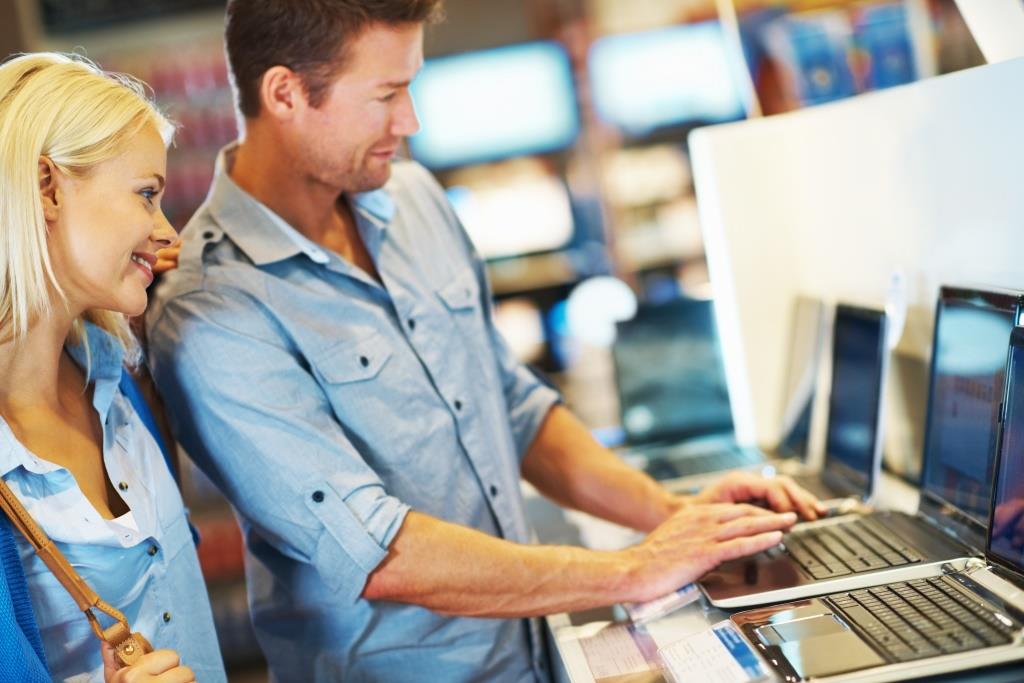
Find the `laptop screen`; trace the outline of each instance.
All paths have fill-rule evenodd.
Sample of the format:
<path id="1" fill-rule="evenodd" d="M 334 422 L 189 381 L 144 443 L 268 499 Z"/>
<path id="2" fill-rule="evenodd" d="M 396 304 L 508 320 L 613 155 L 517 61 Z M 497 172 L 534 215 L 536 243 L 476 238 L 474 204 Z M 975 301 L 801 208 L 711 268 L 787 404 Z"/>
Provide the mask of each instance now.
<path id="1" fill-rule="evenodd" d="M 833 362 L 826 445 L 825 470 L 840 475 L 858 488 L 861 495 L 869 493 L 874 464 L 885 355 L 885 317 L 883 312 L 840 305 L 836 309 L 833 337 Z"/>
<path id="2" fill-rule="evenodd" d="M 712 434 L 731 434 L 733 426 L 729 399 L 714 317 L 713 303 L 709 300 L 682 298 L 665 303 L 641 305 L 634 319 L 617 323 L 617 335 L 612 348 L 622 423 L 629 442 L 635 445 Z"/>
<path id="3" fill-rule="evenodd" d="M 998 413 L 1003 391 L 1007 343 L 1018 316 L 1018 295 L 943 288 L 936 312 L 924 456 L 923 492 L 942 503 L 951 505 L 981 525 L 986 525 L 990 502 Z"/>
<path id="4" fill-rule="evenodd" d="M 1024 574 L 1024 333 L 1024 328 L 1018 328 L 1014 333 L 1014 343 L 1010 348 L 1007 370 L 1007 383 L 1000 454 L 995 481 L 994 507 L 989 535 L 988 554 L 990 558 Z"/>

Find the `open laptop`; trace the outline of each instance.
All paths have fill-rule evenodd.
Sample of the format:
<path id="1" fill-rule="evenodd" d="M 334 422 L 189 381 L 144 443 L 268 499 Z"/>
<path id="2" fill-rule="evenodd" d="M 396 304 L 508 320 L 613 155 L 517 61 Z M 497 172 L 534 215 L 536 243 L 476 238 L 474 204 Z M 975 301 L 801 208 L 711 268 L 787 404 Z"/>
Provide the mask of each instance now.
<path id="1" fill-rule="evenodd" d="M 762 461 L 765 457 L 756 449 L 738 447 L 735 442 L 731 408 L 720 347 L 711 300 L 682 297 L 665 303 L 641 305 L 633 319 L 618 323 L 616 339 L 612 349 L 621 418 L 630 456 L 639 457 L 648 473 L 658 479 L 670 479 L 701 473 L 741 467 Z"/>
<path id="2" fill-rule="evenodd" d="M 821 682 L 901 680 L 967 670 L 1024 659 L 1024 433 L 1024 328 L 1015 328 L 1010 341 L 997 462 L 986 537 L 984 561 L 977 559 L 943 564 L 918 579 L 885 584 L 873 588 L 833 593 L 819 598 L 738 613 L 731 618 L 777 676 L 786 682 L 813 679 Z"/>
<path id="3" fill-rule="evenodd" d="M 770 457 L 757 448 L 741 446 L 735 442 L 729 396 L 714 317 L 713 301 L 683 298 L 663 304 L 641 306 L 633 319 L 618 324 L 616 341 L 612 348 L 621 418 L 628 446 L 625 452 L 657 480 L 670 480 L 765 463 Z M 788 367 L 790 379 L 787 403 L 793 414 L 777 451 L 771 457 L 805 457 L 820 350 L 824 315 L 821 301 L 800 297 L 795 303 Z"/>
<path id="4" fill-rule="evenodd" d="M 921 578 L 943 562 L 981 555 L 992 477 L 997 421 L 1005 372 L 1005 351 L 1010 332 L 1020 319 L 1022 296 L 1021 292 L 942 287 L 937 305 L 930 375 L 921 502 L 917 515 L 886 511 L 841 516 L 799 525 L 783 538 L 783 544 L 764 553 L 723 564 L 700 580 L 700 587 L 715 606 L 726 608 L 739 608 L 879 585 L 886 582 Z"/>
<path id="5" fill-rule="evenodd" d="M 885 381 L 888 373 L 887 318 L 883 311 L 840 304 L 836 308 L 833 324 L 831 376 L 824 463 L 820 472 L 805 471 L 791 475 L 798 483 L 824 501 L 851 499 L 866 502 L 873 498 L 879 475 L 882 452 L 882 422 L 884 411 Z"/>

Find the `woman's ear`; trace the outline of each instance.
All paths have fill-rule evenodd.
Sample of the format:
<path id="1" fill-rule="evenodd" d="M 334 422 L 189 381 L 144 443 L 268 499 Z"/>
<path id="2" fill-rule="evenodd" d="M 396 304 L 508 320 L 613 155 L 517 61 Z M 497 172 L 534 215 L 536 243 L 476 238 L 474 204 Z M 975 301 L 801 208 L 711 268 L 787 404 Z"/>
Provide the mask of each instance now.
<path id="1" fill-rule="evenodd" d="M 61 205 L 59 196 L 58 179 L 58 170 L 52 161 L 48 157 L 40 156 L 38 166 L 40 196 L 45 220 L 49 224 L 57 221 Z"/>

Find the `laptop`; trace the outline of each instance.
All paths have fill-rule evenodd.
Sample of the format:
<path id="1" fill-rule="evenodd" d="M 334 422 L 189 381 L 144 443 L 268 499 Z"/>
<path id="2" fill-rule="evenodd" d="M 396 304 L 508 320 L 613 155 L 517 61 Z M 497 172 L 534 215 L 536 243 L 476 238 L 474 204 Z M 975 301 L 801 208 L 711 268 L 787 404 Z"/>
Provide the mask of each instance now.
<path id="1" fill-rule="evenodd" d="M 832 593 L 820 598 L 785 604 L 734 614 L 731 620 L 765 660 L 765 666 L 784 681 L 816 680 L 824 682 L 861 681 L 890 681 L 924 677 L 1024 660 L 1024 431 L 1024 328 L 1015 328 L 1010 339 L 998 445 L 994 450 L 998 455 L 988 519 L 984 558 L 945 563 L 917 578 L 880 585 L 873 588 Z M 973 363 L 976 359 L 963 358 L 962 362 Z"/>
<path id="2" fill-rule="evenodd" d="M 729 395 L 711 300 L 683 298 L 663 304 L 641 306 L 633 319 L 618 324 L 616 341 L 612 348 L 622 425 L 629 445 L 624 454 L 658 480 L 669 480 L 763 464 L 771 457 L 758 448 L 736 444 Z M 801 297 L 795 302 L 788 368 L 786 434 L 772 458 L 800 458 L 806 455 L 814 388 L 823 336 L 824 308 L 820 301 Z"/>
<path id="3" fill-rule="evenodd" d="M 885 381 L 888 373 L 887 318 L 883 311 L 840 304 L 836 308 L 833 324 L 831 373 L 824 463 L 821 471 L 808 471 L 807 466 L 791 476 L 798 483 L 825 502 L 851 498 L 865 503 L 873 498 L 879 475 L 882 453 L 882 422 L 884 411 Z"/>
<path id="4" fill-rule="evenodd" d="M 748 558 L 725 563 L 702 578 L 699 585 L 713 605 L 730 609 L 798 599 L 837 591 L 865 588 L 892 581 L 916 579 L 931 574 L 941 563 L 980 555 L 983 544 L 994 463 L 996 429 L 1005 373 L 1006 341 L 1021 315 L 1022 293 L 1015 291 L 991 291 L 958 287 L 942 287 L 936 309 L 926 425 L 923 478 L 920 507 L 915 516 L 890 510 L 843 516 L 797 525 L 777 547 Z"/>
<path id="5" fill-rule="evenodd" d="M 764 455 L 756 449 L 740 447 L 735 441 L 731 407 L 711 300 L 682 297 L 665 303 L 641 305 L 632 319 L 618 323 L 616 339 L 612 351 L 622 424 L 628 446 L 626 454 L 656 479 L 671 479 L 697 474 L 746 466 L 763 461 Z"/>

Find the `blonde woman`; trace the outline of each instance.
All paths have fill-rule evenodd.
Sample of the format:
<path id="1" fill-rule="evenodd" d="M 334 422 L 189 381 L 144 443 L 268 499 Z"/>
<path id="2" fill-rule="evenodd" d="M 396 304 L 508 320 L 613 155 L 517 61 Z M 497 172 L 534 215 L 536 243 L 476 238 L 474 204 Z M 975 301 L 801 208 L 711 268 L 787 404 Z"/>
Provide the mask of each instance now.
<path id="1" fill-rule="evenodd" d="M 83 578 L 159 649 L 133 666 L 116 671 L 110 651 L 104 652 L 73 601 L 20 535 L 18 549 L 49 672 L 54 680 L 79 681 L 186 683 L 193 680 L 211 683 L 226 680 L 215 636 L 209 604 L 179 493 L 153 438 L 118 388 L 122 367 L 139 361 L 139 350 L 125 319 L 143 312 L 158 250 L 170 245 L 177 236 L 159 209 L 172 126 L 148 101 L 138 83 L 105 73 L 83 59 L 55 54 L 19 55 L 0 66 L 0 378 L 0 475 Z"/>

